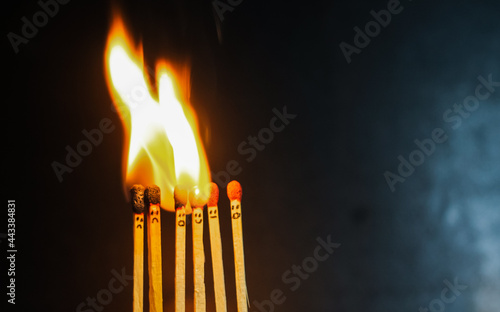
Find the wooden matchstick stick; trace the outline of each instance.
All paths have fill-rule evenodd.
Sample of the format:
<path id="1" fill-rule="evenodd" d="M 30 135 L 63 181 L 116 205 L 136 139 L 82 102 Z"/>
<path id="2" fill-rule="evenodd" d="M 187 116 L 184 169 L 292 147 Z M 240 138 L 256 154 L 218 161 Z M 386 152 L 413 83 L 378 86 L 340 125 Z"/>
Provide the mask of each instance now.
<path id="1" fill-rule="evenodd" d="M 233 240 L 235 263 L 236 295 L 237 293 L 237 306 L 239 312 L 248 312 L 248 297 L 246 285 L 246 281 L 244 259 L 243 234 L 242 227 L 241 203 L 242 191 L 240 183 L 234 180 L 227 185 L 227 193 L 230 201 L 231 209 Z"/>
<path id="2" fill-rule="evenodd" d="M 187 195 L 187 190 L 176 187 L 174 190 L 174 196 L 176 216 L 176 230 L 175 235 L 176 239 L 175 244 L 175 312 L 185 312 L 185 265 L 186 231 L 186 205 L 188 200 Z"/>
<path id="3" fill-rule="evenodd" d="M 193 222 L 193 256 L 194 278 L 194 312 L 206 312 L 206 304 L 204 274 L 204 265 L 205 259 L 203 241 L 203 208 L 206 203 L 206 199 L 203 199 L 201 195 L 200 190 L 197 188 L 189 193 L 189 200 L 193 210 L 192 214 Z"/>
<path id="4" fill-rule="evenodd" d="M 219 190 L 216 184 L 212 182 L 210 185 L 210 195 L 207 206 L 209 222 L 210 238 L 212 262 L 214 278 L 214 287 L 216 307 L 216 312 L 226 312 L 227 309 L 226 304 L 226 299 L 223 264 L 221 238 L 218 211 L 218 206 Z"/>
<path id="5" fill-rule="evenodd" d="M 143 312 L 143 304 L 144 262 L 144 207 L 145 209 L 144 200 L 144 186 L 137 184 L 131 188 L 131 201 L 134 214 L 134 224 L 133 228 L 134 250 L 133 287 L 133 312 Z"/>
<path id="6" fill-rule="evenodd" d="M 149 205 L 147 233 L 148 237 L 148 260 L 149 282 L 149 300 L 150 312 L 163 312 L 162 280 L 162 267 L 161 244 L 161 236 L 160 191 L 159 187 L 155 185 L 147 188 L 145 192 L 146 199 Z"/>

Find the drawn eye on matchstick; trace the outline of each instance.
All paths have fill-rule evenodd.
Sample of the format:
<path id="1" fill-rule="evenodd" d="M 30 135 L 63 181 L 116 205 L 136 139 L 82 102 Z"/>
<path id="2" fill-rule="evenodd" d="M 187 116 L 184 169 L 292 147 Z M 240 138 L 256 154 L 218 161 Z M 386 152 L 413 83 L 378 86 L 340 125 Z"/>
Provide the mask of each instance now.
<path id="1" fill-rule="evenodd" d="M 176 215 L 175 242 L 175 312 L 185 312 L 185 302 L 186 298 L 185 293 L 185 270 L 186 226 L 186 207 L 188 199 L 188 190 L 182 187 L 176 186 L 174 190 L 174 198 Z"/>
<path id="2" fill-rule="evenodd" d="M 135 220 L 134 225 L 136 229 L 143 229 L 144 227 L 144 187 L 141 185 L 137 184 L 132 187 L 130 191 L 131 193 L 131 199 L 132 206 L 133 212 L 134 210 Z"/>
<path id="3" fill-rule="evenodd" d="M 202 312 L 206 311 L 206 304 L 204 274 L 204 268 L 205 260 L 203 242 L 203 208 L 207 203 L 208 199 L 205 194 L 202 193 L 199 188 L 195 187 L 189 193 L 189 201 L 193 210 L 193 217 L 194 221 L 192 229 L 193 241 L 193 248 L 194 290 L 194 312 Z"/>
<path id="4" fill-rule="evenodd" d="M 209 218 L 217 218 L 218 216 L 218 212 L 217 207 L 208 207 Z"/>
<path id="5" fill-rule="evenodd" d="M 134 230 L 133 234 L 134 242 L 134 250 L 133 293 L 133 311 L 136 312 L 142 311 L 143 307 L 143 291 L 144 287 L 143 283 L 144 251 L 144 213 L 145 209 L 144 194 L 145 188 L 139 184 L 134 184 L 130 191 L 132 207 L 134 214 Z"/>
<path id="6" fill-rule="evenodd" d="M 210 238 L 212 261 L 212 265 L 214 277 L 214 289 L 216 305 L 216 312 L 223 312 L 227 311 L 223 264 L 222 253 L 222 247 L 218 214 L 218 208 L 219 190 L 217 184 L 212 182 L 209 186 L 210 195 L 207 204 L 209 215 L 209 224 Z"/>
<path id="7" fill-rule="evenodd" d="M 193 211 L 193 219 L 196 224 L 201 224 L 203 221 L 203 208 L 207 202 L 208 198 L 205 193 L 202 193 L 198 187 L 194 187 L 189 196 Z"/>
<path id="8" fill-rule="evenodd" d="M 185 226 L 185 214 L 183 213 L 179 213 L 178 216 L 179 219 L 177 223 L 178 226 L 183 227 Z"/>
<path id="9" fill-rule="evenodd" d="M 159 207 L 157 206 L 152 206 L 151 209 L 151 216 L 158 216 L 159 212 Z M 159 222 L 158 218 L 157 217 L 153 217 L 152 219 L 152 223 Z"/>
<path id="10" fill-rule="evenodd" d="M 200 224 L 203 222 L 202 213 L 203 212 L 196 211 L 194 214 L 194 219 L 195 223 Z"/>
<path id="11" fill-rule="evenodd" d="M 240 205 L 231 205 L 232 215 L 232 219 L 236 219 L 240 218 L 241 214 Z"/>
<path id="12" fill-rule="evenodd" d="M 227 185 L 227 194 L 230 201 L 231 209 L 233 237 L 233 242 L 235 265 L 235 272 L 237 293 L 237 307 L 238 312 L 248 312 L 248 297 L 246 285 L 246 281 L 244 261 L 243 236 L 241 212 L 241 207 L 242 189 L 240 183 L 234 180 Z"/>
<path id="13" fill-rule="evenodd" d="M 174 197 L 176 216 L 176 222 L 177 226 L 182 227 L 186 226 L 186 207 L 185 209 L 188 199 L 188 193 L 186 189 L 178 186 L 176 186 L 174 190 Z M 186 235 L 183 233 L 179 233 L 179 235 Z"/>
<path id="14" fill-rule="evenodd" d="M 150 311 L 159 312 L 163 311 L 162 271 L 161 238 L 161 217 L 160 213 L 161 195 L 160 187 L 153 185 L 146 188 L 145 193 L 145 202 L 147 202 L 146 207 L 149 206 L 150 213 L 148 216 L 147 221 L 148 261 L 149 285 L 149 299 Z"/>
<path id="15" fill-rule="evenodd" d="M 144 221 L 143 217 L 137 216 L 136 219 L 136 228 L 141 229 L 143 228 L 143 221 Z"/>

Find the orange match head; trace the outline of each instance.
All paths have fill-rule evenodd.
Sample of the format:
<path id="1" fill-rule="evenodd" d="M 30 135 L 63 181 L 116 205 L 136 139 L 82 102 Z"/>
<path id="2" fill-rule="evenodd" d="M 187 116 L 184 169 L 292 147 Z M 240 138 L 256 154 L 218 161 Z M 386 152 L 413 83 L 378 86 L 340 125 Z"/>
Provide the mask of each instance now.
<path id="1" fill-rule="evenodd" d="M 208 199 L 207 196 L 202 193 L 198 187 L 193 187 L 193 188 L 189 193 L 189 201 L 193 209 L 196 208 L 203 208 L 206 204 Z"/>
<path id="2" fill-rule="evenodd" d="M 230 200 L 237 200 L 241 201 L 242 194 L 242 190 L 241 186 L 239 182 L 235 180 L 232 180 L 227 186 L 227 194 Z"/>
<path id="3" fill-rule="evenodd" d="M 210 185 L 210 194 L 207 205 L 209 207 L 213 207 L 217 206 L 219 197 L 219 190 L 217 184 L 216 184 L 213 182 L 211 182 Z"/>
<path id="4" fill-rule="evenodd" d="M 131 196 L 131 202 L 134 213 L 139 214 L 143 213 L 145 208 L 144 199 L 144 192 L 145 188 L 142 185 L 138 184 L 134 184 L 130 190 Z"/>
<path id="5" fill-rule="evenodd" d="M 161 194 L 160 189 L 157 185 L 153 185 L 146 188 L 145 194 L 147 202 L 150 204 L 157 205 L 155 204 L 160 204 L 161 200 Z"/>
<path id="6" fill-rule="evenodd" d="M 186 205 L 188 200 L 188 193 L 187 189 L 182 187 L 176 186 L 174 190 L 174 195 L 175 207 L 178 208 Z"/>

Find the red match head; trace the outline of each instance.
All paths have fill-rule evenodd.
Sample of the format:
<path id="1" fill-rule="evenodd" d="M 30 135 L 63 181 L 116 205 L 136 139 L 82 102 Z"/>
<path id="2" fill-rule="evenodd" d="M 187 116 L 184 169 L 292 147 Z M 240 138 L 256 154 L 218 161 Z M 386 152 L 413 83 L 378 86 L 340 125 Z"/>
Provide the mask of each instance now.
<path id="1" fill-rule="evenodd" d="M 232 180 L 227 186 L 227 194 L 230 200 L 237 200 L 241 201 L 242 194 L 242 190 L 241 186 L 239 182 L 235 180 Z"/>
<path id="2" fill-rule="evenodd" d="M 217 206 L 219 197 L 219 190 L 217 184 L 216 184 L 212 182 L 210 184 L 210 194 L 207 205 L 209 207 L 213 207 Z"/>

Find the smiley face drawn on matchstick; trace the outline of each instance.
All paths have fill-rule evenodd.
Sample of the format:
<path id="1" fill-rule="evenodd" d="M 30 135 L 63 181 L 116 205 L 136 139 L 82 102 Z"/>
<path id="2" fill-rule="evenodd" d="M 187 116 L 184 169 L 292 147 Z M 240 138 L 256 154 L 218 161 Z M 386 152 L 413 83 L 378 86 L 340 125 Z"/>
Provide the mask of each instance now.
<path id="1" fill-rule="evenodd" d="M 201 224 L 203 221 L 203 210 L 199 208 L 195 208 L 193 211 L 194 218 L 194 222 L 198 224 Z"/>
<path id="2" fill-rule="evenodd" d="M 141 229 L 143 228 L 143 224 L 144 220 L 142 213 L 141 215 L 137 215 L 136 218 L 136 227 L 137 229 Z"/>
<path id="3" fill-rule="evenodd" d="M 238 204 L 236 205 L 231 205 L 232 215 L 232 219 L 236 219 L 240 218 L 241 214 L 240 205 Z"/>
<path id="4" fill-rule="evenodd" d="M 218 211 L 217 207 L 208 207 L 208 212 L 209 218 L 218 218 Z"/>

